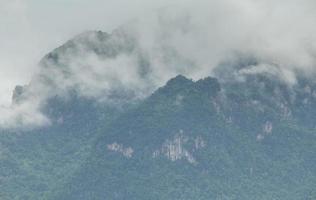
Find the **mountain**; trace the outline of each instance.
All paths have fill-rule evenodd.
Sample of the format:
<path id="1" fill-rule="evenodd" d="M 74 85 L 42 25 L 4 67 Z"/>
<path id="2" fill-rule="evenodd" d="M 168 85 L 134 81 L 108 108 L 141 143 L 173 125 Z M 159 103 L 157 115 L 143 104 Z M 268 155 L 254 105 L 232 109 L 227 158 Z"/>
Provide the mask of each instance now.
<path id="1" fill-rule="evenodd" d="M 177 76 L 134 109 L 123 114 L 105 130 L 96 143 L 88 160 L 70 181 L 61 190 L 53 199 L 194 199 L 313 199 L 315 183 L 315 134 L 314 130 L 296 124 L 294 119 L 288 119 L 265 103 L 265 99 L 255 104 L 249 104 L 255 100 L 247 96 L 247 92 L 238 94 L 238 98 L 225 100 L 230 95 L 230 91 L 224 92 L 217 79 L 207 78 L 194 82 L 182 76 Z"/>
<path id="2" fill-rule="evenodd" d="M 100 32 L 86 32 L 74 38 L 45 56 L 40 63 L 41 69 L 27 86 L 18 86 L 13 93 L 13 104 L 17 106 L 27 101 L 39 99 L 38 110 L 50 119 L 50 125 L 31 129 L 1 130 L 0 145 L 0 200 L 42 200 L 165 199 L 206 199 L 263 200 L 268 199 L 291 200 L 316 200 L 316 159 L 314 155 L 316 151 L 316 82 L 302 75 L 297 75 L 297 83 L 290 84 L 274 73 L 265 72 L 247 73 L 260 64 L 245 58 L 240 62 L 218 67 L 212 77 L 208 76 L 199 80 L 192 80 L 183 75 L 176 76 L 157 89 L 151 65 L 135 38 L 121 31 L 116 31 L 111 34 Z M 140 83 L 127 79 L 119 79 L 120 75 L 112 71 L 104 73 L 97 65 L 120 56 L 130 55 L 136 57 L 137 75 L 131 79 L 141 78 Z M 104 75 L 110 73 L 103 85 L 96 84 L 99 77 L 92 74 L 97 71 Z M 76 76 L 78 68 L 83 70 L 91 79 L 83 81 Z M 92 60 L 86 58 L 92 56 Z"/>
<path id="3" fill-rule="evenodd" d="M 101 130 L 121 113 L 137 102 L 132 93 L 123 89 L 119 89 L 106 93 L 107 98 L 100 103 L 90 96 L 81 94 L 78 82 L 74 82 L 69 85 L 66 83 L 74 72 L 69 63 L 85 54 L 92 54 L 96 52 L 102 57 L 114 56 L 120 47 L 120 41 L 126 45 L 126 41 L 116 40 L 118 32 L 114 33 L 112 37 L 108 34 L 103 32 L 90 31 L 77 36 L 60 47 L 47 54 L 39 63 L 40 69 L 28 85 L 16 87 L 13 93 L 12 102 L 14 108 L 26 104 L 35 104 L 36 110 L 26 114 L 31 116 L 38 112 L 50 118 L 50 125 L 41 127 L 10 129 L 0 129 L 0 199 L 6 200 L 21 199 L 42 199 L 57 186 L 63 184 L 88 156 L 94 140 Z M 18 123 L 23 124 L 24 116 L 18 118 Z M 101 51 L 102 48 L 107 49 L 106 53 Z M 113 45 L 110 40 L 115 40 Z"/>

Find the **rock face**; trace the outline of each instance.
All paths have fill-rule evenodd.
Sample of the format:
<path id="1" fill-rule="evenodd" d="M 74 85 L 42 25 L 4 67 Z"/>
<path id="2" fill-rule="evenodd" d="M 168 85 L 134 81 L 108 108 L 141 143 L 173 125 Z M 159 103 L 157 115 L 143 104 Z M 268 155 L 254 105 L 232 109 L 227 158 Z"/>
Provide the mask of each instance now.
<path id="1" fill-rule="evenodd" d="M 26 87 L 20 86 L 16 86 L 13 92 L 12 99 L 12 104 L 18 104 L 25 99 L 23 99 L 23 94 L 25 91 L 24 92 L 25 88 Z"/>
<path id="2" fill-rule="evenodd" d="M 272 122 L 268 121 L 264 124 L 263 131 L 264 133 L 268 135 L 272 133 L 273 127 L 273 126 Z"/>
<path id="3" fill-rule="evenodd" d="M 153 155 L 153 159 L 159 156 L 164 156 L 168 158 L 168 159 L 172 161 L 181 160 L 183 159 L 192 164 L 197 164 L 197 160 L 193 157 L 193 153 L 198 150 L 205 147 L 206 145 L 204 140 L 199 136 L 195 139 L 191 139 L 183 134 L 183 130 L 180 130 L 180 133 L 176 134 L 173 139 L 169 140 L 169 139 L 164 142 L 161 148 L 161 149 L 154 151 Z M 190 148 L 187 147 L 191 147 L 187 144 L 193 141 L 194 145 Z"/>
<path id="4" fill-rule="evenodd" d="M 125 148 L 122 144 L 119 144 L 115 142 L 111 144 L 108 144 L 107 146 L 108 150 L 120 153 L 127 158 L 131 158 L 133 156 L 134 150 L 130 147 Z"/>
<path id="5" fill-rule="evenodd" d="M 194 138 L 190 138 L 184 135 L 183 130 L 180 130 L 172 139 L 168 139 L 162 144 L 160 149 L 156 150 L 152 153 L 152 158 L 157 158 L 161 156 L 166 158 L 173 162 L 179 160 L 186 160 L 188 163 L 196 165 L 198 163 L 197 161 L 193 156 L 193 154 L 197 152 L 197 151 L 206 147 L 206 143 L 201 136 L 198 136 Z M 130 147 L 126 147 L 122 144 L 120 144 L 116 142 L 110 144 L 108 144 L 107 147 L 108 150 L 122 154 L 124 157 L 128 158 L 132 158 L 132 157 L 134 153 L 134 149 Z"/>

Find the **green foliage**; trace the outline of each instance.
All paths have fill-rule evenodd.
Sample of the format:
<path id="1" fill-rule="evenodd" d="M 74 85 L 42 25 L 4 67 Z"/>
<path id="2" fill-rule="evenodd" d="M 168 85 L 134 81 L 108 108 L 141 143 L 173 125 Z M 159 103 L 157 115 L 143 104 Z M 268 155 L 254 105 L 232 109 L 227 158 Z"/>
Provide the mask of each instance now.
<path id="1" fill-rule="evenodd" d="M 50 104 L 54 109 L 49 114 L 54 119 L 64 116 L 64 124 L 19 135 L 12 133 L 5 134 L 1 139 L 1 152 L 5 152 L 0 158 L 0 198 L 6 200 L 35 199 L 44 200 L 88 200 L 119 199 L 140 200 L 155 199 L 172 200 L 176 199 L 189 200 L 193 199 L 238 200 L 264 200 L 268 199 L 285 200 L 315 200 L 316 176 L 315 164 L 316 140 L 316 132 L 311 123 L 316 119 L 300 120 L 304 113 L 315 111 L 308 105 L 302 106 L 298 99 L 290 104 L 288 98 L 289 89 L 277 82 L 272 83 L 267 79 L 259 77 L 236 84 L 227 83 L 220 85 L 216 78 L 208 78 L 195 82 L 182 76 L 177 76 L 148 98 L 136 105 L 130 106 L 120 111 L 110 106 L 97 106 L 88 100 L 74 98 L 67 103 L 63 103 L 56 99 Z M 172 161 L 162 153 L 155 158 L 152 153 L 162 148 L 164 144 L 179 135 L 187 139 L 182 145 L 197 162 L 191 163 L 184 157 Z M 108 145 L 115 143 L 132 148 L 134 152 L 130 158 L 108 149 Z M 289 117 L 282 114 L 279 105 L 282 101 L 294 114 Z M 199 136 L 206 143 L 203 148 L 195 149 L 195 140 Z M 273 129 L 269 132 L 269 124 L 273 124 Z"/>

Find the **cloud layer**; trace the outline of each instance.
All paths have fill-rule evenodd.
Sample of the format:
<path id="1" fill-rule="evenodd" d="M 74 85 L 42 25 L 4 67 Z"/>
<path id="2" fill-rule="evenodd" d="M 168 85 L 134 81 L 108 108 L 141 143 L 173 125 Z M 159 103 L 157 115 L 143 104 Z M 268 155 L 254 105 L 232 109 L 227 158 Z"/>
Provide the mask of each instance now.
<path id="1" fill-rule="evenodd" d="M 147 95 L 155 88 L 162 85 L 170 78 L 180 73 L 196 79 L 213 74 L 213 70 L 221 63 L 238 55 L 244 55 L 256 58 L 258 65 L 252 66 L 247 70 L 243 69 L 239 74 L 268 72 L 277 74 L 288 83 L 295 84 L 295 73 L 313 74 L 315 71 L 316 33 L 316 3 L 309 0 L 268 1 L 248 0 L 239 1 L 231 0 L 216 0 L 212 1 L 194 0 L 155 3 L 154 1 L 136 1 L 129 10 L 122 9 L 122 5 L 130 5 L 124 1 L 100 1 L 96 0 L 91 2 L 92 8 L 84 18 L 80 18 L 81 13 L 87 5 L 85 1 L 74 2 L 59 1 L 65 10 L 48 19 L 51 28 L 43 28 L 48 35 L 58 32 L 57 27 L 70 28 L 60 38 L 67 37 L 84 29 L 112 29 L 126 21 L 121 29 L 131 40 L 125 41 L 126 37 L 113 37 L 105 42 L 100 40 L 96 33 L 91 33 L 89 40 L 94 45 L 104 47 L 125 48 L 130 49 L 112 56 L 102 56 L 81 44 L 79 39 L 75 46 L 76 53 L 65 51 L 60 60 L 67 70 L 63 70 L 54 63 L 48 63 L 48 67 L 40 69 L 34 68 L 34 58 L 40 55 L 44 51 L 29 51 L 30 46 L 38 44 L 38 48 L 46 49 L 53 43 L 51 39 L 44 45 L 40 42 L 46 39 L 34 33 L 34 27 L 25 13 L 31 5 L 31 10 L 42 3 L 33 0 L 33 4 L 23 4 L 19 0 L 9 1 L 1 0 L 4 19 L 3 23 L 7 25 L 9 29 L 0 30 L 0 36 L 10 42 L 4 43 L 5 47 L 0 58 L 1 82 L 0 92 L 8 96 L 8 87 L 15 83 L 23 83 L 33 75 L 32 81 L 28 88 L 27 97 L 23 103 L 13 106 L 0 106 L 0 127 L 6 127 L 27 126 L 49 124 L 49 119 L 39 111 L 48 98 L 55 95 L 66 96 L 69 89 L 74 89 L 82 96 L 99 100 L 107 99 L 111 92 L 122 88 L 141 98 Z M 17 29 L 10 17 L 16 13 L 23 19 Z M 19 38 L 19 29 L 27 35 L 28 40 L 15 41 L 14 38 Z M 71 13 L 70 18 L 65 17 L 65 24 L 61 25 L 56 22 L 67 15 L 67 11 Z M 13 73 L 10 69 L 17 70 L 17 66 L 24 66 L 13 76 L 6 78 L 8 74 Z M 102 15 L 102 8 L 110 11 Z M 36 18 L 36 23 L 40 25 L 40 20 Z M 13 36 L 6 31 L 12 30 Z M 19 54 L 21 59 L 15 59 Z M 46 84 L 48 78 L 51 84 Z M 143 7 L 148 11 L 142 12 Z M 73 4 L 77 10 L 73 11 Z M 132 43 L 130 47 L 128 42 Z"/>

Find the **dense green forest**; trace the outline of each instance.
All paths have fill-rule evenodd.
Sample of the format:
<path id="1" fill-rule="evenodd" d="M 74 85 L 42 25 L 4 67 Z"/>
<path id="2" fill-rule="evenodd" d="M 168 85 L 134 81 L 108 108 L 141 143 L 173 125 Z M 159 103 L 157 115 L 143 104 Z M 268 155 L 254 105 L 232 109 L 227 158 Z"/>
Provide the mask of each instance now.
<path id="1" fill-rule="evenodd" d="M 257 64 L 253 60 L 244 58 L 243 62 L 232 64 L 222 64 L 213 76 L 195 81 L 182 75 L 177 75 L 145 98 L 134 98 L 134 93 L 117 87 L 108 100 L 99 102 L 94 99 L 80 96 L 74 88 L 66 99 L 57 95 L 51 96 L 42 110 L 52 121 L 52 125 L 31 129 L 1 130 L 0 145 L 0 200 L 100 200 L 111 199 L 146 200 L 150 199 L 175 200 L 211 200 L 316 200 L 316 126 L 316 84 L 311 80 L 299 75 L 297 84 L 290 86 L 275 75 L 266 73 L 244 75 L 243 80 L 235 80 L 233 70 Z M 85 43 L 87 49 L 106 57 L 114 57 L 121 53 L 129 53 L 136 47 L 132 38 L 125 39 L 114 44 L 107 41 L 110 35 L 100 32 L 96 32 L 100 45 L 91 42 Z M 41 62 L 44 70 L 52 66 L 46 64 L 53 62 L 67 74 L 67 66 L 63 65 L 65 52 L 77 54 L 74 41 L 70 41 L 46 56 Z M 144 78 L 148 72 L 146 58 L 141 57 L 139 61 Z M 23 89 L 18 87 L 13 102 L 23 101 Z M 40 74 L 41 80 L 48 84 L 55 84 L 47 74 Z M 76 39 L 81 42 L 83 36 Z"/>

